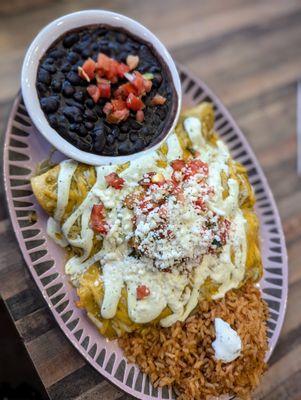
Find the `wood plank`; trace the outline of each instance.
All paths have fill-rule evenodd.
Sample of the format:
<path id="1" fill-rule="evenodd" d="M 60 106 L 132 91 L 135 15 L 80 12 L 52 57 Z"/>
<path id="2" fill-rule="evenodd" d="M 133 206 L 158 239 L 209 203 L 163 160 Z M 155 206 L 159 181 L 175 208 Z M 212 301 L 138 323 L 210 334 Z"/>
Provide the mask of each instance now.
<path id="1" fill-rule="evenodd" d="M 81 367 L 86 363 L 79 353 L 76 350 L 67 340 L 63 333 L 62 333 L 58 327 L 55 327 L 30 342 L 26 343 L 26 347 L 30 354 L 34 364 L 44 384 L 47 388 L 54 384 Z"/>
<path id="2" fill-rule="evenodd" d="M 48 392 L 52 400 L 71 399 L 69 400 L 73 399 L 87 392 L 100 383 L 105 379 L 94 369 L 94 368 L 87 364 L 83 366 L 49 387 Z M 76 382 L 76 385 L 73 383 Z"/>

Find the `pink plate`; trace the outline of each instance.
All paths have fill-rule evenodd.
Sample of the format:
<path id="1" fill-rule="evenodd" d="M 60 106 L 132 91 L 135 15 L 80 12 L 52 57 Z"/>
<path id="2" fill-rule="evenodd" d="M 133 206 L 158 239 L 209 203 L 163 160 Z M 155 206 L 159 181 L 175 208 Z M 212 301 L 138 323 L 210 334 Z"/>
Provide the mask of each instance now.
<path id="1" fill-rule="evenodd" d="M 93 367 L 112 382 L 125 391 L 139 399 L 175 399 L 172 391 L 165 388 L 157 390 L 153 387 L 146 376 L 140 372 L 137 366 L 127 363 L 116 342 L 109 342 L 100 335 L 84 313 L 75 306 L 76 294 L 64 273 L 64 252 L 46 234 L 46 215 L 37 203 L 32 193 L 29 180 L 37 164 L 48 157 L 52 148 L 36 130 L 28 116 L 20 95 L 15 100 L 10 116 L 6 133 L 4 148 L 4 175 L 5 187 L 10 214 L 15 233 L 25 260 L 36 283 L 60 327 L 71 342 Z M 268 325 L 269 347 L 267 358 L 269 358 L 277 342 L 284 319 L 287 297 L 287 255 L 281 222 L 270 188 L 257 160 L 243 134 L 221 102 L 207 87 L 204 83 L 194 77 L 184 67 L 180 68 L 185 105 L 194 105 L 205 100 L 214 103 L 216 118 L 215 128 L 231 150 L 233 157 L 248 168 L 250 180 L 255 190 L 257 201 L 256 209 L 261 223 L 262 253 L 264 268 L 264 277 L 260 284 L 263 296 L 269 306 L 270 315 Z M 65 157 L 61 154 L 55 153 L 54 160 L 59 161 Z M 30 218 L 36 212 L 37 220 Z"/>

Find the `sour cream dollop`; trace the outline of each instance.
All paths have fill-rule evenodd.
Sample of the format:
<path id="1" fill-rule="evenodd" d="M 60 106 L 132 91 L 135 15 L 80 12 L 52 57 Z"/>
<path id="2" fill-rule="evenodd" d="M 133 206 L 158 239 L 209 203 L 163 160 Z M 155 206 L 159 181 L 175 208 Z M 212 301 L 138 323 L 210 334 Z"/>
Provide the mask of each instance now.
<path id="1" fill-rule="evenodd" d="M 242 343 L 240 338 L 237 332 L 233 329 L 231 327 L 227 322 L 220 318 L 215 318 L 215 322 L 216 340 L 212 344 L 212 346 L 215 351 L 215 358 L 222 361 L 227 363 L 232 361 L 236 359 L 240 355 L 242 347 Z"/>

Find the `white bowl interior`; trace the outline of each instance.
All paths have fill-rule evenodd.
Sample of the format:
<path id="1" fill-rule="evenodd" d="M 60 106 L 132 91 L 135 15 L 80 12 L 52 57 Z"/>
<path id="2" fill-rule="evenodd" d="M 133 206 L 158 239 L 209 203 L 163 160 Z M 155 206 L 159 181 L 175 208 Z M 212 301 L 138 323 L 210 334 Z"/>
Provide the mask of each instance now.
<path id="1" fill-rule="evenodd" d="M 23 63 L 21 81 L 22 93 L 27 110 L 32 120 L 39 131 L 51 144 L 69 157 L 85 163 L 94 165 L 122 163 L 142 156 L 149 152 L 158 148 L 173 129 L 178 119 L 181 108 L 182 93 L 180 79 L 175 65 L 169 53 L 165 47 L 153 33 L 139 23 L 125 16 L 108 11 L 96 10 L 87 10 L 66 15 L 52 22 L 43 29 L 36 37 L 30 46 L 27 52 Z M 177 99 L 177 108 L 172 126 L 160 142 L 149 148 L 134 154 L 129 155 L 112 157 L 97 155 L 80 150 L 59 135 L 49 124 L 40 106 L 36 86 L 36 77 L 40 59 L 55 40 L 61 36 L 66 32 L 75 28 L 95 24 L 106 24 L 115 27 L 125 28 L 124 29 L 150 43 L 161 57 L 169 70 L 174 86 Z"/>

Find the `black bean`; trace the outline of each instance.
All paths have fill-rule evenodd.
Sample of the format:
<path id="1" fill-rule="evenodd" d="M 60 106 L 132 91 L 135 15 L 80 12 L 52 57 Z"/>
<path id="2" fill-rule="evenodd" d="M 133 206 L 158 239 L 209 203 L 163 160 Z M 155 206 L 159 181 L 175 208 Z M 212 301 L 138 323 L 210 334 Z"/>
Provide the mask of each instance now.
<path id="1" fill-rule="evenodd" d="M 89 110 L 86 110 L 84 114 L 84 118 L 88 121 L 92 122 L 96 122 L 98 119 L 98 118 L 94 111 L 87 109 Z"/>
<path id="2" fill-rule="evenodd" d="M 84 124 L 87 129 L 88 131 L 89 129 L 89 131 L 94 129 L 94 125 L 95 126 L 93 122 L 85 122 L 85 124 Z"/>
<path id="3" fill-rule="evenodd" d="M 157 114 L 162 121 L 165 119 L 166 115 L 166 109 L 162 107 L 159 107 L 158 111 L 157 109 Z"/>
<path id="4" fill-rule="evenodd" d="M 37 83 L 37 88 L 40 94 L 44 94 L 46 93 L 48 89 L 46 85 L 40 82 Z"/>
<path id="5" fill-rule="evenodd" d="M 107 29 L 105 28 L 97 28 L 95 31 L 95 36 L 100 36 L 98 37 L 105 35 L 107 31 Z"/>
<path id="6" fill-rule="evenodd" d="M 85 97 L 85 93 L 82 91 L 77 91 L 73 96 L 74 99 L 78 102 L 82 104 L 84 103 Z"/>
<path id="7" fill-rule="evenodd" d="M 91 144 L 85 142 L 85 141 L 78 137 L 77 140 L 77 148 L 78 146 L 81 150 L 89 152 L 92 146 L 91 145 Z"/>
<path id="8" fill-rule="evenodd" d="M 149 72 L 154 73 L 160 73 L 161 71 L 161 67 L 158 65 L 153 65 L 152 67 L 151 65 Z"/>
<path id="9" fill-rule="evenodd" d="M 130 135 L 129 136 L 131 141 L 134 142 L 138 139 L 138 134 L 136 133 L 130 133 Z"/>
<path id="10" fill-rule="evenodd" d="M 87 58 L 91 57 L 92 53 L 92 52 L 89 48 L 85 48 L 84 50 L 83 48 L 81 55 L 82 53 L 83 58 Z"/>
<path id="11" fill-rule="evenodd" d="M 128 132 L 130 128 L 129 122 L 124 122 L 124 124 L 123 122 L 121 126 L 120 124 L 120 128 L 121 132 Z"/>
<path id="12" fill-rule="evenodd" d="M 140 129 L 141 125 L 136 121 L 133 119 L 131 119 L 129 125 L 130 123 L 130 128 L 134 130 L 136 130 Z"/>
<path id="13" fill-rule="evenodd" d="M 148 127 L 144 126 L 145 127 L 142 127 L 140 131 L 140 135 L 143 137 L 149 135 L 150 132 L 149 131 Z"/>
<path id="14" fill-rule="evenodd" d="M 141 138 L 137 138 L 137 140 L 133 143 L 132 148 L 135 151 L 141 151 L 144 147 L 145 146 L 144 142 Z"/>
<path id="15" fill-rule="evenodd" d="M 72 97 L 75 91 L 75 90 L 71 84 L 69 83 L 71 82 L 65 81 L 63 84 L 63 86 L 62 91 L 64 96 L 67 97 Z"/>
<path id="16" fill-rule="evenodd" d="M 85 101 L 85 105 L 90 109 L 93 109 L 95 104 L 93 100 L 90 98 L 89 98 Z"/>
<path id="17" fill-rule="evenodd" d="M 71 138 L 73 142 L 77 143 L 77 139 L 78 139 L 77 133 L 71 130 L 69 130 L 68 134 L 69 138 Z"/>
<path id="18" fill-rule="evenodd" d="M 61 71 L 64 72 L 69 72 L 71 69 L 71 65 L 67 63 L 66 63 L 61 67 Z"/>
<path id="19" fill-rule="evenodd" d="M 56 112 L 59 106 L 59 102 L 57 97 L 55 96 L 51 96 L 43 98 L 40 100 L 41 106 L 44 112 L 48 114 Z"/>
<path id="20" fill-rule="evenodd" d="M 90 143 L 88 144 L 92 144 L 93 140 L 91 135 L 89 134 L 87 134 L 85 138 L 85 142 Z"/>
<path id="21" fill-rule="evenodd" d="M 110 135 L 107 135 L 106 142 L 107 140 L 107 144 L 112 145 L 114 143 L 115 139 L 113 135 L 112 134 L 108 134 Z"/>
<path id="22" fill-rule="evenodd" d="M 152 137 L 148 136 L 144 137 L 143 139 L 146 146 L 149 145 L 152 139 Z"/>
<path id="23" fill-rule="evenodd" d="M 72 98 L 67 98 L 65 101 L 65 103 L 69 106 L 75 107 L 79 110 L 82 112 L 80 113 L 84 112 L 84 108 L 85 109 L 83 105 L 77 102 Z"/>
<path id="24" fill-rule="evenodd" d="M 117 42 L 109 42 L 108 47 L 109 49 L 115 53 L 118 53 L 120 50 L 120 44 Z"/>
<path id="25" fill-rule="evenodd" d="M 150 72 L 150 67 L 148 63 L 142 63 L 142 64 L 138 66 L 138 71 L 143 74 L 146 73 Z"/>
<path id="26" fill-rule="evenodd" d="M 56 115 L 49 115 L 48 118 L 49 123 L 51 126 L 52 127 L 55 129 L 59 126 L 58 120 Z"/>
<path id="27" fill-rule="evenodd" d="M 129 154 L 132 146 L 131 142 L 125 141 L 124 142 L 120 142 L 118 145 L 118 150 L 121 155 Z"/>
<path id="28" fill-rule="evenodd" d="M 152 80 L 153 86 L 153 87 L 157 89 L 161 85 L 162 81 L 162 75 L 158 73 L 157 73 L 155 74 L 154 75 L 154 79 Z"/>
<path id="29" fill-rule="evenodd" d="M 123 51 L 121 51 L 118 55 L 117 57 L 119 61 L 124 62 L 125 62 L 127 57 L 129 54 L 127 52 Z"/>
<path id="30" fill-rule="evenodd" d="M 48 55 L 55 59 L 56 59 L 56 60 L 65 56 L 66 52 L 64 50 L 60 49 L 55 49 L 53 50 L 49 53 L 50 54 Z"/>
<path id="31" fill-rule="evenodd" d="M 40 66 L 44 69 L 50 73 L 53 74 L 57 71 L 57 67 L 56 69 L 55 65 L 50 64 L 46 63 L 44 63 Z"/>
<path id="32" fill-rule="evenodd" d="M 46 85 L 50 85 L 51 81 L 51 77 L 49 73 L 45 70 L 41 68 L 40 67 L 38 71 L 37 78 L 38 82 L 45 83 Z"/>
<path id="33" fill-rule="evenodd" d="M 79 56 L 78 54 L 74 52 L 70 52 L 67 57 L 67 61 L 71 64 L 74 64 L 79 61 Z"/>
<path id="34" fill-rule="evenodd" d="M 78 122 L 82 122 L 78 120 L 79 118 L 77 117 L 81 117 L 80 115 L 80 111 L 77 107 L 73 106 L 67 106 L 63 108 L 63 113 L 66 118 L 67 118 L 70 123 Z"/>
<path id="35" fill-rule="evenodd" d="M 79 136 L 84 137 L 88 134 L 88 132 L 84 125 L 81 124 L 77 126 L 76 131 L 77 132 Z"/>
<path id="36" fill-rule="evenodd" d="M 111 132 L 114 137 L 115 138 L 116 138 L 120 135 L 120 131 L 119 127 L 115 125 L 111 130 Z"/>
<path id="37" fill-rule="evenodd" d="M 106 145 L 102 152 L 104 154 L 102 155 L 109 156 L 113 156 L 118 154 L 118 150 L 116 144 L 117 143 L 112 143 L 114 144 Z"/>
<path id="38" fill-rule="evenodd" d="M 91 37 L 90 33 L 87 33 L 83 35 L 81 39 L 83 41 L 85 41 L 90 42 L 91 38 Z"/>
<path id="39" fill-rule="evenodd" d="M 119 33 L 117 33 L 116 38 L 118 42 L 122 44 L 126 42 L 127 38 L 127 35 L 125 33 L 121 32 Z"/>
<path id="40" fill-rule="evenodd" d="M 94 146 L 97 152 L 101 152 L 103 149 L 106 143 L 106 138 L 103 132 L 99 133 L 101 134 L 96 135 L 95 139 L 94 140 Z"/>
<path id="41" fill-rule="evenodd" d="M 79 40 L 79 35 L 76 33 L 72 33 L 64 37 L 63 42 L 64 47 L 69 48 Z"/>
<path id="42" fill-rule="evenodd" d="M 120 133 L 117 138 L 118 142 L 123 142 L 128 139 L 128 134 L 126 133 Z"/>
<path id="43" fill-rule="evenodd" d="M 78 43 L 74 45 L 72 49 L 73 49 L 73 51 L 80 54 L 82 50 L 82 49 L 80 45 L 80 43 L 79 45 Z"/>
<path id="44" fill-rule="evenodd" d="M 111 131 L 113 130 L 112 127 L 106 124 L 104 126 L 105 132 L 107 135 L 113 132 Z"/>
<path id="45" fill-rule="evenodd" d="M 67 74 L 67 78 L 72 85 L 79 85 L 82 81 L 82 80 L 79 75 L 75 72 L 72 71 Z"/>
<path id="46" fill-rule="evenodd" d="M 53 79 L 51 83 L 51 88 L 52 88 L 54 92 L 59 93 L 61 91 L 62 85 L 62 84 L 61 80 L 55 79 Z"/>
<path id="47" fill-rule="evenodd" d="M 50 57 L 46 58 L 45 62 L 48 64 L 53 64 L 54 63 L 54 59 Z"/>

